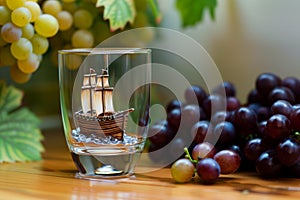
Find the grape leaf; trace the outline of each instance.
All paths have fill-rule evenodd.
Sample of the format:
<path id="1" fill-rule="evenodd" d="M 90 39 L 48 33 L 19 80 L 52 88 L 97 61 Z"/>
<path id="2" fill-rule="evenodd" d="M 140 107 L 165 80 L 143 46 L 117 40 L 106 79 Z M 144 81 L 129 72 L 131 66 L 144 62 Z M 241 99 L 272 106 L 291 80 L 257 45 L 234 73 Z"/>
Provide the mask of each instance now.
<path id="1" fill-rule="evenodd" d="M 12 86 L 7 87 L 5 83 L 0 81 L 0 163 L 5 162 L 27 161 L 40 160 L 41 158 L 41 153 L 44 149 L 41 143 L 43 137 L 38 127 L 40 122 L 38 118 L 28 109 L 24 107 L 20 107 L 23 95 L 22 91 L 19 90 Z"/>
<path id="2" fill-rule="evenodd" d="M 103 16 L 105 20 L 109 20 L 110 26 L 111 31 L 114 31 L 118 29 L 124 29 L 124 28 L 128 22 L 133 23 L 135 18 L 136 12 L 134 4 L 134 0 L 97 0 L 96 5 L 96 7 L 99 7 L 104 6 L 104 12 Z"/>
<path id="3" fill-rule="evenodd" d="M 217 5 L 217 0 L 177 0 L 176 2 L 176 6 L 181 15 L 182 25 L 183 27 L 192 26 L 199 22 L 203 20 L 204 13 L 206 9 L 208 9 L 211 17 L 214 21 L 215 17 L 215 9 Z"/>
<path id="4" fill-rule="evenodd" d="M 22 92 L 23 91 L 7 88 L 4 82 L 0 81 L 0 113 L 3 112 L 9 112 L 14 109 L 20 106 L 23 95 Z"/>

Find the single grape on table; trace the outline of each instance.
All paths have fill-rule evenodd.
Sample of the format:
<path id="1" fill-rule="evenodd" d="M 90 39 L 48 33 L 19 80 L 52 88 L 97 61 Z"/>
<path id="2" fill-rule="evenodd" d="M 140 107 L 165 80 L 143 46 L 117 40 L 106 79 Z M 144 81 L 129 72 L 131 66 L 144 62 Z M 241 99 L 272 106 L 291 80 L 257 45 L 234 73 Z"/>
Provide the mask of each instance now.
<path id="1" fill-rule="evenodd" d="M 221 170 L 220 166 L 217 161 L 212 158 L 204 158 L 197 163 L 196 167 L 198 176 L 200 177 L 202 182 L 205 184 L 212 184 L 216 182 L 220 176 Z"/>
<path id="2" fill-rule="evenodd" d="M 195 173 L 195 168 L 193 163 L 189 160 L 185 158 L 177 160 L 172 166 L 171 169 L 172 176 L 176 182 L 181 183 L 185 183 L 190 181 L 194 175 Z"/>

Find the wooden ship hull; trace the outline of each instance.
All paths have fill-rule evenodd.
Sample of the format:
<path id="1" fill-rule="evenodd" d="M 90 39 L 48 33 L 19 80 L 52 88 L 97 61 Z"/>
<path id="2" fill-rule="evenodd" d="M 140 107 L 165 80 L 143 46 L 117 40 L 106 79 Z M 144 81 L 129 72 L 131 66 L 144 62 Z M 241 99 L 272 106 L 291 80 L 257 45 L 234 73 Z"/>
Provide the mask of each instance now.
<path id="1" fill-rule="evenodd" d="M 78 127 L 80 128 L 80 133 L 88 137 L 89 137 L 93 134 L 97 137 L 105 137 L 110 136 L 119 140 L 123 140 L 123 138 L 125 131 L 128 119 L 128 114 L 134 110 L 133 108 L 127 110 L 118 112 L 105 114 L 106 115 L 90 116 L 85 114 L 81 111 L 76 112 L 75 115 Z"/>

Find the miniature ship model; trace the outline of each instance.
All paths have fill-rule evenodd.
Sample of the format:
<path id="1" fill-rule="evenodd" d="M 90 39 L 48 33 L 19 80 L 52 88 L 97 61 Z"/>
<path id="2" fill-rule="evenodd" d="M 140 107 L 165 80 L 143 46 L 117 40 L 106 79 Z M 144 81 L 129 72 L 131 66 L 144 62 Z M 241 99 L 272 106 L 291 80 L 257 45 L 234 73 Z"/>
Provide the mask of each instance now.
<path id="1" fill-rule="evenodd" d="M 110 87 L 109 82 L 109 78 L 108 69 L 102 69 L 102 74 L 97 75 L 94 69 L 90 69 L 90 73 L 84 75 L 83 84 L 81 88 L 81 102 L 82 110 L 77 111 L 75 114 L 75 118 L 77 119 L 77 123 L 80 129 L 80 133 L 88 137 L 92 134 L 97 137 L 110 136 L 119 140 L 123 140 L 124 135 L 127 122 L 128 114 L 134 110 L 133 108 L 128 109 L 123 111 L 114 111 L 113 102 L 113 87 Z"/>

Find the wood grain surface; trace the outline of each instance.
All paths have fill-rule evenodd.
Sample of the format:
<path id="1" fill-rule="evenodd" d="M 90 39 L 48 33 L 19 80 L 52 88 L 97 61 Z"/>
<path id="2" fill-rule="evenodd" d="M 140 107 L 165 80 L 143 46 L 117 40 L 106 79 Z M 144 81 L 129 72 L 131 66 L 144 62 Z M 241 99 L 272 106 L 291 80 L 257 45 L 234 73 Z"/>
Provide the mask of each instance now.
<path id="1" fill-rule="evenodd" d="M 115 199 L 128 199 L 132 200 L 139 199 L 160 199 L 164 200 L 171 199 L 181 199 L 185 200 L 194 199 L 224 200 L 228 199 L 233 200 L 237 199 L 248 200 L 246 199 L 257 200 L 277 200 L 281 199 L 288 200 L 300 200 L 300 179 L 279 179 L 265 180 L 260 178 L 254 173 L 236 173 L 231 175 L 221 176 L 219 181 L 213 185 L 201 185 L 196 177 L 193 182 L 186 184 L 177 184 L 171 179 L 170 168 L 165 168 L 147 173 L 136 174 L 134 178 L 121 180 L 119 182 L 111 181 L 104 182 L 76 179 L 75 177 L 76 169 L 72 161 L 64 140 L 62 131 L 44 133 L 45 137 L 44 143 L 46 150 L 43 156 L 43 160 L 37 162 L 15 163 L 9 163 L 0 164 L 0 199 L 69 199 L 73 200 L 98 199 L 104 199 L 108 200 Z"/>

